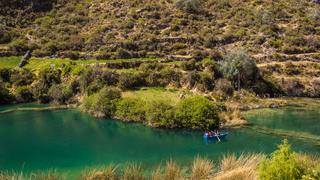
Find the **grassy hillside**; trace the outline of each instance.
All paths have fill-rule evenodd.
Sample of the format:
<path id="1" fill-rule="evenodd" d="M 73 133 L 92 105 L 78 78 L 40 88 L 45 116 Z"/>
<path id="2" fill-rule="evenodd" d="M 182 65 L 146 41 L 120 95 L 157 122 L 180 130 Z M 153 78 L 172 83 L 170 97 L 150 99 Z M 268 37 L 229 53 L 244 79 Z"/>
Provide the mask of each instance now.
<path id="1" fill-rule="evenodd" d="M 139 0 L 51 0 L 41 1 L 34 0 L 23 3 L 16 1 L 10 1 L 0 4 L 2 12 L 0 18 L 4 22 L 0 27 L 0 43 L 4 45 L 2 49 L 2 54 L 20 54 L 29 48 L 35 49 L 34 55 L 39 56 L 57 55 L 61 57 L 106 59 L 111 58 L 154 57 L 162 57 L 168 55 L 190 55 L 194 57 L 202 57 L 209 56 L 219 59 L 221 53 L 236 46 L 246 47 L 259 60 L 277 60 L 288 55 L 292 55 L 308 53 L 307 58 L 318 59 L 320 46 L 320 15 L 319 4 L 314 3 L 310 0 L 285 0 L 273 1 L 249 0 L 245 1 L 233 0 L 152 0 L 145 1 Z"/>

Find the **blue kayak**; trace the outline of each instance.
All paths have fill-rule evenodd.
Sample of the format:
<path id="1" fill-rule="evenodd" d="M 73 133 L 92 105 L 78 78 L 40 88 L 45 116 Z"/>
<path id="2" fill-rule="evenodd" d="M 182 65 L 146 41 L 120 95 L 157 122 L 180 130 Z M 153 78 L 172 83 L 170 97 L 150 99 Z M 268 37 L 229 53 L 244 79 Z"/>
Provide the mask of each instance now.
<path id="1" fill-rule="evenodd" d="M 225 139 L 225 137 L 230 133 L 226 132 L 221 132 L 217 133 L 210 133 L 212 134 L 206 133 L 204 135 L 204 139 L 209 140 L 216 140 L 220 141 L 224 139 Z"/>

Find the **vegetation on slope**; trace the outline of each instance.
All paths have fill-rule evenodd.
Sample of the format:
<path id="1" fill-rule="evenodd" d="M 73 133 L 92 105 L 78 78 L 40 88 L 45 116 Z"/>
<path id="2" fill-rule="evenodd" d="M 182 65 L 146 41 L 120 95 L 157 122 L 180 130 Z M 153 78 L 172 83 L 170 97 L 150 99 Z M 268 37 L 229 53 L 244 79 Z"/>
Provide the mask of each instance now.
<path id="1" fill-rule="evenodd" d="M 276 2 L 269 0 L 265 1 L 255 0 L 248 1 L 230 0 L 151 0 L 147 1 L 135 0 L 113 0 L 109 1 L 99 0 L 49 0 L 43 1 L 33 0 L 31 1 L 5 1 L 0 4 L 2 12 L 0 17 L 4 22 L 0 27 L 0 43 L 5 44 L 4 54 L 20 54 L 31 48 L 36 56 L 46 56 L 55 55 L 76 59 L 80 57 L 103 58 L 159 57 L 169 55 L 190 55 L 196 57 L 210 56 L 216 58 L 221 51 L 216 49 L 229 49 L 235 46 L 245 46 L 259 58 L 267 57 L 273 59 L 286 54 L 317 53 L 320 47 L 319 42 L 320 26 L 319 5 L 309 0 L 296 1 L 292 0 L 287 1 L 281 0 Z"/>

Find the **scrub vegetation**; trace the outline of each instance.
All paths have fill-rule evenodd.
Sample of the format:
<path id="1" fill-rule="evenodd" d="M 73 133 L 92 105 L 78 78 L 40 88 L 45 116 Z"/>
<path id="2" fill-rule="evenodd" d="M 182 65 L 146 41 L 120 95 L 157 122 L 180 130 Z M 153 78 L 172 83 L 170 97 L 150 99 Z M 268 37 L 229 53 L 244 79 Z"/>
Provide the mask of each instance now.
<path id="1" fill-rule="evenodd" d="M 203 157 L 196 157 L 191 165 L 182 165 L 177 163 L 172 160 L 167 161 L 164 165 L 160 165 L 150 173 L 146 173 L 139 164 L 131 163 L 127 163 L 123 165 L 110 165 L 105 167 L 93 168 L 87 169 L 83 171 L 78 179 L 85 180 L 116 180 L 120 179 L 133 180 L 141 180 L 145 179 L 160 180 L 203 180 L 207 179 L 218 180 L 228 180 L 232 179 L 243 180 L 250 180 L 259 179 L 263 180 L 274 179 L 291 179 L 316 180 L 320 178 L 320 158 L 304 154 L 300 154 L 292 151 L 291 147 L 287 140 L 285 140 L 277 147 L 279 148 L 269 156 L 261 154 L 244 154 L 239 156 L 231 155 L 226 155 L 219 161 L 215 162 Z M 1 172 L 0 175 L 0 179 L 9 180 L 37 179 L 42 180 L 54 180 L 65 179 L 65 177 L 54 172 L 26 175 L 17 173 Z"/>

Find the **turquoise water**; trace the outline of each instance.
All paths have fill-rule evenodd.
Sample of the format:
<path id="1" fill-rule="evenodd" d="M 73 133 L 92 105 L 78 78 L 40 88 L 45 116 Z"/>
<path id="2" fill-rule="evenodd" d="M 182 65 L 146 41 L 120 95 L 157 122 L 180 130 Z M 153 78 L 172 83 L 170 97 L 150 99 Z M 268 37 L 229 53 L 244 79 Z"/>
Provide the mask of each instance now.
<path id="1" fill-rule="evenodd" d="M 246 113 L 246 117 L 248 121 L 253 123 L 255 125 L 267 128 L 284 130 L 291 131 L 300 132 L 312 135 L 320 136 L 320 109 L 318 110 L 313 109 L 313 110 L 306 109 L 294 107 L 283 107 L 285 108 L 273 109 L 267 109 L 253 110 Z"/>
<path id="2" fill-rule="evenodd" d="M 0 170 L 12 170 L 29 172 L 32 171 L 55 169 L 62 172 L 79 173 L 83 169 L 88 167 L 112 164 L 122 164 L 126 162 L 136 162 L 141 163 L 142 167 L 147 169 L 153 168 L 171 158 L 184 165 L 189 165 L 194 157 L 198 155 L 205 156 L 214 160 L 218 160 L 226 153 L 236 153 L 236 154 L 253 152 L 258 153 L 269 153 L 275 150 L 278 143 L 280 143 L 284 137 L 262 134 L 249 129 L 242 129 L 230 130 L 230 134 L 225 142 L 219 143 L 205 143 L 202 138 L 202 132 L 198 131 L 154 129 L 138 124 L 123 123 L 109 119 L 98 119 L 81 113 L 77 110 L 34 111 L 15 112 L 0 114 Z M 316 153 L 320 153 L 320 146 L 297 139 L 291 138 L 289 141 L 295 150 L 305 152 Z M 299 124 L 298 129 L 304 129 L 303 124 Z M 14 106 L 8 106 L 1 109 L 14 108 Z M 313 127 L 310 127 L 310 132 L 313 132 Z M 315 116 L 318 120 L 320 116 Z M 282 116 L 286 116 L 285 112 Z"/>

